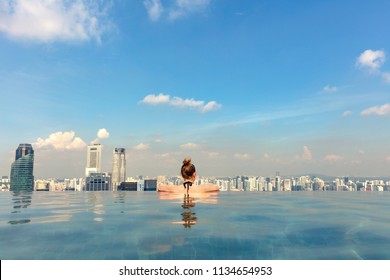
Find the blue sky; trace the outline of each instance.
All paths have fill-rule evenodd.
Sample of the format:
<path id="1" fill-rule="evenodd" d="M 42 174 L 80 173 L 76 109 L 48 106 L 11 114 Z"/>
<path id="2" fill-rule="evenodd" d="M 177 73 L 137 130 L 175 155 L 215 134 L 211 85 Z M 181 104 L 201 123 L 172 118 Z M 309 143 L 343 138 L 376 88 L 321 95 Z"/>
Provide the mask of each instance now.
<path id="1" fill-rule="evenodd" d="M 315 173 L 342 176 L 390 176 L 390 37 L 388 33 L 390 5 L 389 1 L 286 1 L 180 0 L 98 1 L 0 0 L 0 125 L 2 133 L 0 140 L 0 175 L 8 175 L 18 143 L 32 143 L 35 150 L 35 174 L 37 178 L 83 176 L 86 163 L 86 145 L 95 142 L 103 143 L 103 171 L 110 171 L 113 147 L 126 147 L 128 176 L 143 175 L 178 175 L 182 158 L 191 156 L 201 176 L 272 175 L 279 171 L 281 175 Z"/>

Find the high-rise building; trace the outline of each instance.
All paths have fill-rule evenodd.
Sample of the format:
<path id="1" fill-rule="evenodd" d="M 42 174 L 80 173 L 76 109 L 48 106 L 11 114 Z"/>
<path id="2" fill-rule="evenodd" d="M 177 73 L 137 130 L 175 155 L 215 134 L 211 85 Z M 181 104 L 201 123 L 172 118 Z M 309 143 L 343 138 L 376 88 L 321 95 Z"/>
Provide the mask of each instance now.
<path id="1" fill-rule="evenodd" d="M 112 171 L 112 182 L 113 190 L 116 190 L 119 185 L 126 180 L 126 166 L 125 149 L 123 148 L 116 148 L 113 150 Z"/>
<path id="2" fill-rule="evenodd" d="M 92 144 L 94 145 L 89 145 L 87 151 L 87 164 L 86 169 L 85 176 L 88 177 L 90 173 L 100 173 L 101 171 L 101 158 L 102 146 L 99 144 Z"/>
<path id="3" fill-rule="evenodd" d="M 33 174 L 34 156 L 34 151 L 31 144 L 24 144 L 19 145 L 16 151 L 15 160 L 11 166 L 10 183 L 10 190 L 13 191 L 23 190 L 32 191 L 34 190 L 34 178 Z"/>
<path id="4" fill-rule="evenodd" d="M 85 191 L 110 191 L 111 189 L 111 174 L 107 173 L 90 173 L 88 177 L 86 179 Z"/>
<path id="5" fill-rule="evenodd" d="M 283 183 L 284 189 L 284 191 L 290 191 L 292 190 L 292 186 L 291 179 L 287 179 L 289 178 L 285 179 L 284 179 Z"/>
<path id="6" fill-rule="evenodd" d="M 275 178 L 275 190 L 277 191 L 281 191 L 281 178 L 278 174 Z"/>

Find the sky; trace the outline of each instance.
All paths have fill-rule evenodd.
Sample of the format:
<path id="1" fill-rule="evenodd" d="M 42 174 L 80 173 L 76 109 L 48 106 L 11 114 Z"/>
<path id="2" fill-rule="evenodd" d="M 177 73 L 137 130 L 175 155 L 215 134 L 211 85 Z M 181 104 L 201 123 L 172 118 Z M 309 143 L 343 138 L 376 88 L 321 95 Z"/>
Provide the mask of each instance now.
<path id="1" fill-rule="evenodd" d="M 335 176 L 390 176 L 390 16 L 390 1 L 372 0 L 289 1 L 285 0 L 131 0 L 92 1 L 86 0 L 0 0 L 0 176 L 8 176 L 19 143 L 32 143 L 35 152 L 34 173 L 36 178 L 63 178 L 84 177 L 87 145 L 98 143 L 103 144 L 102 171 L 111 172 L 112 152 L 115 147 L 126 148 L 127 176 L 179 175 L 183 157 L 191 156 L 199 176 L 274 176 L 278 171 L 281 176 L 297 174 L 323 174 Z"/>

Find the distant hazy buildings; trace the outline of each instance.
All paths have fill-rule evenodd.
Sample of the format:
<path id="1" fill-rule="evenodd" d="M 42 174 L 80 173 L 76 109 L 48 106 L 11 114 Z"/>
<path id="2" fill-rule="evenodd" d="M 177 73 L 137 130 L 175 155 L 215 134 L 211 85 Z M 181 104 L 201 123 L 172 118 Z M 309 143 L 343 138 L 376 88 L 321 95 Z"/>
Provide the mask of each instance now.
<path id="1" fill-rule="evenodd" d="M 87 163 L 85 172 L 85 176 L 88 177 L 90 173 L 100 173 L 101 171 L 101 158 L 102 148 L 100 144 L 92 144 L 94 145 L 89 145 L 87 149 Z"/>
<path id="2" fill-rule="evenodd" d="M 113 150 L 112 169 L 112 184 L 113 190 L 116 190 L 120 184 L 126 180 L 126 166 L 125 149 L 123 148 L 116 148 Z"/>
<path id="3" fill-rule="evenodd" d="M 292 190 L 291 186 L 292 184 L 291 179 L 287 179 L 289 178 L 285 179 L 284 179 L 283 183 L 284 189 L 284 191 L 290 191 Z"/>
<path id="4" fill-rule="evenodd" d="M 35 183 L 35 190 L 38 191 L 50 191 L 50 182 L 46 180 L 36 180 Z"/>
<path id="5" fill-rule="evenodd" d="M 11 166 L 10 183 L 10 191 L 24 190 L 33 191 L 34 189 L 34 178 L 33 174 L 34 156 L 34 151 L 31 144 L 20 144 L 16 151 L 15 160 Z"/>
<path id="6" fill-rule="evenodd" d="M 8 176 L 2 176 L 0 182 L 0 189 L 3 190 L 9 190 L 9 186 L 10 180 Z"/>

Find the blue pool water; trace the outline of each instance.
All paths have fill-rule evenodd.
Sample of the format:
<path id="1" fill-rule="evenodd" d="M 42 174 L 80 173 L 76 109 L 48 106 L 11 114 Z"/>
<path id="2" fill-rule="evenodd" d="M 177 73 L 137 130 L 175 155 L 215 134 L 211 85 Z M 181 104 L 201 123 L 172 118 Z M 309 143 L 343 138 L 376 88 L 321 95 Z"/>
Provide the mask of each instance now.
<path id="1" fill-rule="evenodd" d="M 0 197 L 0 259 L 6 260 L 25 259 L 53 260 L 60 259 L 115 260 L 119 259 L 162 260 L 219 259 L 242 260 L 265 259 L 300 260 L 321 259 L 390 259 L 390 192 L 292 192 L 288 193 L 268 192 L 253 193 L 245 192 L 224 192 L 203 197 L 198 196 L 187 198 L 182 195 L 164 195 L 154 192 L 42 192 L 24 193 L 1 192 Z"/>

